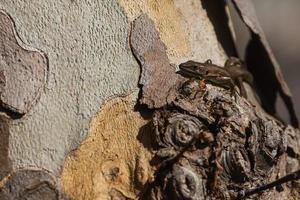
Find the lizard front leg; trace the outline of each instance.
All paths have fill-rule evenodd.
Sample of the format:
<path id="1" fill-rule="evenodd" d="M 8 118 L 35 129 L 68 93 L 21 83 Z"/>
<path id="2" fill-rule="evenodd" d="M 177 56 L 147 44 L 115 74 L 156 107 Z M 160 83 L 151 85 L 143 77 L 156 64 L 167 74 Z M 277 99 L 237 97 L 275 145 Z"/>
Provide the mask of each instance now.
<path id="1" fill-rule="evenodd" d="M 242 77 L 238 77 L 235 81 L 237 86 L 238 86 L 240 92 L 240 96 L 241 96 L 247 99 L 247 93 L 243 83 L 243 78 Z"/>
<path id="2" fill-rule="evenodd" d="M 211 79 L 210 82 L 212 82 L 217 85 L 226 89 L 229 89 L 230 91 L 231 96 L 235 96 L 236 92 L 235 88 L 235 84 L 233 80 L 231 79 L 233 78 L 227 77 L 215 77 L 215 79 Z"/>

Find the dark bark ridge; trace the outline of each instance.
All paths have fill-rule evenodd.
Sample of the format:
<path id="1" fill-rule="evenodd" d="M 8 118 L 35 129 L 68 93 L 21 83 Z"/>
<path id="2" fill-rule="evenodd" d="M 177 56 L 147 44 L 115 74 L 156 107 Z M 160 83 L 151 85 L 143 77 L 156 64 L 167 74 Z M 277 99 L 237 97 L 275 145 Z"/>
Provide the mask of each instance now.
<path id="1" fill-rule="evenodd" d="M 287 84 L 281 71 L 280 66 L 274 55 L 265 35 L 256 15 L 255 9 L 253 4 L 251 0 L 232 0 L 238 13 L 240 17 L 251 33 L 251 39 L 248 44 L 246 51 L 246 57 L 245 59 L 250 71 L 254 76 L 257 87 L 257 92 L 261 99 L 263 108 L 269 113 L 276 116 L 275 102 L 276 102 L 277 93 L 279 93 L 290 115 L 290 122 L 295 128 L 299 128 L 299 122 L 296 114 L 294 108 L 291 92 Z"/>
<path id="2" fill-rule="evenodd" d="M 287 156 L 288 146 L 295 153 L 298 149 L 288 145 L 289 138 L 297 136 L 297 131 L 290 126 L 286 127 L 280 122 L 266 114 L 260 109 L 255 107 L 244 98 L 237 95 L 232 96 L 230 91 L 208 84 L 203 88 L 199 87 L 198 81 L 186 79 L 177 84 L 173 91 L 174 99 L 162 108 L 155 110 L 152 121 L 158 148 L 154 158 L 156 165 L 155 180 L 151 186 L 150 199 L 235 199 L 239 191 L 257 187 L 268 183 L 287 173 L 292 172 L 288 164 L 281 166 L 281 162 L 288 163 L 287 159 L 298 159 Z M 260 199 L 273 198 L 271 199 L 281 198 L 276 189 L 253 196 Z M 284 192 L 290 193 L 293 189 L 289 184 Z"/>

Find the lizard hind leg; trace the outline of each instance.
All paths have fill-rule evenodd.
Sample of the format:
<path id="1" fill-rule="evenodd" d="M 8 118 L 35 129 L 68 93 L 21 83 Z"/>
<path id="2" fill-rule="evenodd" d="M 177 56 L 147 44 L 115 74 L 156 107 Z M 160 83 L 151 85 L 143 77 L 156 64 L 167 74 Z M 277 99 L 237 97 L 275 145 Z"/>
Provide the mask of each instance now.
<path id="1" fill-rule="evenodd" d="M 230 88 L 230 93 L 231 97 L 234 97 L 235 102 L 236 102 L 238 94 L 237 89 L 236 91 L 235 87 L 231 87 L 233 88 Z"/>
<path id="2" fill-rule="evenodd" d="M 237 99 L 236 94 L 237 96 L 237 91 L 236 91 L 234 82 L 230 79 L 229 83 L 228 81 L 227 84 L 227 85 L 230 90 L 230 95 L 235 97 L 235 99 Z"/>
<path id="3" fill-rule="evenodd" d="M 243 84 L 243 79 L 241 78 L 237 78 L 237 82 L 236 80 L 237 84 L 238 87 L 240 92 L 240 96 L 241 96 L 247 99 L 247 92 Z"/>

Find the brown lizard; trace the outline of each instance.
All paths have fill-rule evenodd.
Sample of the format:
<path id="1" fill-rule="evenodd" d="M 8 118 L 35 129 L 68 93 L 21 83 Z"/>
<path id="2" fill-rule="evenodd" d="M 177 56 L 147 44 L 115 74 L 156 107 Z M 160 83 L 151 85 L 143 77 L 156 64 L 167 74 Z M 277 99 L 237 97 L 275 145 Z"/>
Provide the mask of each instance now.
<path id="1" fill-rule="evenodd" d="M 246 91 L 244 87 L 243 82 L 244 81 L 252 85 L 253 79 L 252 75 L 246 70 L 242 61 L 234 57 L 230 57 L 226 62 L 224 67 L 216 66 L 218 65 L 213 64 L 211 60 L 207 60 L 207 61 L 203 63 L 192 61 L 188 61 L 179 65 L 179 73 L 185 76 L 207 81 L 211 83 L 222 87 L 226 89 L 230 89 L 233 95 L 235 86 L 236 84 L 240 90 L 241 96 L 247 97 Z"/>

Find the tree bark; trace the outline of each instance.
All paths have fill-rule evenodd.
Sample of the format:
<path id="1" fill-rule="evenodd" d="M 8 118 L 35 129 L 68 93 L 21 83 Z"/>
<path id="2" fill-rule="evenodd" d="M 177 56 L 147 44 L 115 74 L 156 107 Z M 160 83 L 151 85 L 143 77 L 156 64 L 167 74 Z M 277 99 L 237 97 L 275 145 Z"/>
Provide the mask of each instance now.
<path id="1" fill-rule="evenodd" d="M 224 3 L 213 1 L 150 0 L 110 1 L 85 0 L 55 1 L 17 1 L 0 1 L 0 100 L 1 104 L 0 133 L 0 199 L 72 199 L 76 200 L 117 199 L 200 199 L 233 198 L 237 191 L 251 188 L 276 179 L 299 168 L 299 132 L 292 127 L 284 125 L 264 112 L 256 100 L 250 86 L 246 84 L 249 100 L 239 96 L 234 98 L 223 88 L 206 83 L 205 89 L 195 93 L 199 88 L 198 82 L 184 78 L 176 73 L 177 65 L 188 60 L 204 61 L 210 59 L 217 65 L 223 66 L 228 56 L 236 56 Z M 287 199 L 299 197 L 299 185 L 290 182 L 281 193 L 274 190 L 255 196 L 256 199 Z M 199 133 L 189 141 L 189 135 L 180 135 L 174 147 L 173 133 L 164 130 L 174 130 L 173 123 L 186 125 L 188 130 Z M 193 188 L 194 194 L 188 194 Z"/>

